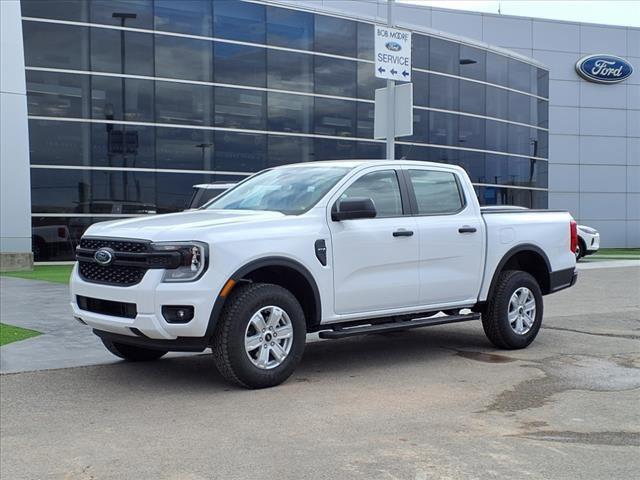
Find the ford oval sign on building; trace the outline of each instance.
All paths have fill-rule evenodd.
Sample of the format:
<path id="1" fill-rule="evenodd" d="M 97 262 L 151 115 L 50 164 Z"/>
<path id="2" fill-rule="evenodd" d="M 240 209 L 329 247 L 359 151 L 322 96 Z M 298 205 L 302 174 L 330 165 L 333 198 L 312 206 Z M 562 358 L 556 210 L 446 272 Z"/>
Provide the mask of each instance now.
<path id="1" fill-rule="evenodd" d="M 622 81 L 629 77 L 633 72 L 633 67 L 629 62 L 622 58 L 616 56 L 603 54 L 585 56 L 576 62 L 576 71 L 585 79 L 593 82 L 609 84 L 610 83 L 617 83 Z"/>

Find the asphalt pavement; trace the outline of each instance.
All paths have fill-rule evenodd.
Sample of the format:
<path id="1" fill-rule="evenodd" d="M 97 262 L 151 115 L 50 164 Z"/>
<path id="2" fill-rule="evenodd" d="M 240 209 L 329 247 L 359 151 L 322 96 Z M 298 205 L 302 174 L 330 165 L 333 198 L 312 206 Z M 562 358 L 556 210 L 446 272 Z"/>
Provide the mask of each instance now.
<path id="1" fill-rule="evenodd" d="M 397 333 L 309 343 L 301 365 L 288 382 L 276 388 L 251 392 L 227 385 L 215 371 L 210 355 L 182 356 L 141 364 L 118 362 L 101 365 L 3 374 L 0 379 L 0 474 L 6 479 L 237 479 L 260 478 L 307 479 L 470 479 L 474 478 L 591 479 L 635 479 L 640 467 L 640 270 L 637 266 L 612 268 L 582 269 L 576 287 L 545 298 L 546 315 L 540 335 L 527 350 L 497 351 L 485 339 L 480 323 L 448 325 Z M 56 310 L 45 302 L 41 306 L 43 319 Z"/>

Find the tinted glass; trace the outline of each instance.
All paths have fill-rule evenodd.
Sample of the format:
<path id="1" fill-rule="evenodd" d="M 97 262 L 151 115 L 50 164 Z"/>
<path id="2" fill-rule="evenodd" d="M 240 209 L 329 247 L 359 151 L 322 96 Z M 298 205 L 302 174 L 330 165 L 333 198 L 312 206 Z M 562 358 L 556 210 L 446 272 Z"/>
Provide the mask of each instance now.
<path id="1" fill-rule="evenodd" d="M 212 32 L 212 13 L 211 11 L 212 3 L 204 0 L 182 0 L 178 2 L 174 0 L 154 0 L 155 28 L 158 30 L 176 32 L 198 35 L 211 36 Z"/>
<path id="2" fill-rule="evenodd" d="M 268 167 L 294 163 L 305 162 L 314 160 L 313 147 L 314 147 L 312 138 L 270 135 L 268 135 Z"/>
<path id="3" fill-rule="evenodd" d="M 339 18 L 321 15 L 315 15 L 315 51 L 329 53 L 343 56 L 352 57 L 356 57 L 356 22 Z"/>
<path id="4" fill-rule="evenodd" d="M 384 88 L 386 84 L 384 79 L 382 79 L 375 77 L 372 64 L 357 62 L 357 97 L 363 99 L 369 99 L 373 100 L 375 96 L 375 90 L 379 88 Z M 417 72 L 413 72 L 414 76 Z"/>
<path id="5" fill-rule="evenodd" d="M 152 0 L 92 0 L 90 6 L 91 22 L 95 23 L 111 25 L 122 25 L 122 14 L 136 16 L 133 18 L 128 18 L 124 19 L 124 26 L 148 29 L 153 29 L 153 4 Z"/>
<path id="6" fill-rule="evenodd" d="M 548 205 L 548 192 L 520 189 L 514 189 L 495 187 L 476 187 L 479 201 L 481 205 L 514 205 L 537 209 L 546 209 Z"/>
<path id="7" fill-rule="evenodd" d="M 374 123 L 375 109 L 373 103 L 358 102 L 357 111 L 357 136 L 364 138 L 373 138 L 374 130 Z"/>
<path id="8" fill-rule="evenodd" d="M 489 120 L 485 120 L 486 130 L 486 149 L 496 151 L 508 151 L 508 123 Z"/>
<path id="9" fill-rule="evenodd" d="M 486 57 L 486 81 L 494 84 L 506 86 L 508 85 L 508 61 L 507 57 L 493 53 L 487 52 Z"/>
<path id="10" fill-rule="evenodd" d="M 76 21 L 86 21 L 88 17 L 88 3 L 84 0 L 21 0 L 21 10 L 22 16 Z"/>
<path id="11" fill-rule="evenodd" d="M 266 135 L 260 134 L 243 133 L 220 131 L 215 131 L 215 142 L 214 154 L 215 156 L 215 170 L 223 171 L 244 172 L 254 172 L 262 170 L 266 165 Z"/>
<path id="12" fill-rule="evenodd" d="M 548 128 L 549 124 L 548 108 L 549 102 L 544 100 L 537 100 L 536 105 L 538 126 Z"/>
<path id="13" fill-rule="evenodd" d="M 91 127 L 91 166 L 156 168 L 155 151 L 154 127 L 136 125 L 104 124 L 93 123 Z"/>
<path id="14" fill-rule="evenodd" d="M 461 147 L 481 149 L 485 149 L 485 120 L 481 118 L 466 116 L 460 116 L 459 121 L 459 134 L 458 143 Z"/>
<path id="15" fill-rule="evenodd" d="M 429 112 L 429 143 L 435 144 L 452 145 L 458 145 L 458 115 L 436 112 Z"/>
<path id="16" fill-rule="evenodd" d="M 526 127 L 510 124 L 508 126 L 508 152 L 524 155 L 532 155 L 534 148 L 534 141 L 535 139 L 533 135 L 536 135 L 534 130 Z"/>
<path id="17" fill-rule="evenodd" d="M 347 172 L 348 168 L 317 166 L 274 169 L 263 172 L 244 182 L 215 200 L 206 208 L 213 209 L 260 210 L 277 211 L 287 214 L 301 214 L 315 205 Z"/>
<path id="18" fill-rule="evenodd" d="M 266 125 L 266 93 L 261 91 L 245 90 L 232 88 L 216 87 L 214 104 L 215 110 L 215 125 L 229 128 L 250 129 L 257 129 L 264 130 Z"/>
<path id="19" fill-rule="evenodd" d="M 266 50 L 263 48 L 221 43 L 222 42 L 214 42 L 214 74 L 215 81 L 219 83 L 236 84 L 263 87 L 266 85 Z"/>
<path id="20" fill-rule="evenodd" d="M 413 95 L 414 105 L 419 106 L 429 106 L 429 74 L 422 72 L 417 71 L 413 71 L 412 74 L 413 91 Z"/>
<path id="21" fill-rule="evenodd" d="M 459 157 L 456 163 L 466 171 L 472 182 L 480 182 L 487 183 L 485 177 L 485 154 L 486 153 L 460 150 L 459 152 Z"/>
<path id="22" fill-rule="evenodd" d="M 95 71 L 153 76 L 154 72 L 154 66 L 152 61 L 153 55 L 153 36 L 148 34 L 99 28 L 91 28 L 91 69 Z M 124 72 L 122 70 L 122 55 L 124 51 Z M 124 50 L 120 42 L 124 37 Z"/>
<path id="23" fill-rule="evenodd" d="M 89 124 L 76 122 L 33 120 L 29 120 L 29 128 L 30 160 L 31 164 L 56 165 L 91 165 L 89 154 L 91 142 Z"/>
<path id="24" fill-rule="evenodd" d="M 485 96 L 486 86 L 483 84 L 467 81 L 459 81 L 460 93 L 460 111 L 470 113 L 481 115 L 485 115 Z"/>
<path id="25" fill-rule="evenodd" d="M 84 27 L 36 22 L 23 21 L 23 34 L 26 66 L 45 67 L 81 70 L 87 70 L 88 60 L 83 47 L 87 46 L 88 29 Z"/>
<path id="26" fill-rule="evenodd" d="M 454 174 L 449 172 L 444 172 L 424 170 L 409 170 L 409 175 L 416 197 L 419 215 L 428 215 L 454 213 L 461 209 L 463 205 L 457 182 Z"/>
<path id="27" fill-rule="evenodd" d="M 91 98 L 92 118 L 98 119 L 117 120 L 122 120 L 123 96 L 124 91 L 124 105 L 125 111 L 124 120 L 131 121 L 154 121 L 153 82 L 148 80 L 126 79 L 98 76 L 93 76 L 91 80 Z"/>
<path id="28" fill-rule="evenodd" d="M 78 218 L 53 217 L 44 217 L 32 216 L 32 245 L 35 261 L 64 261 L 75 260 L 75 249 L 79 242 L 80 238 L 90 224 L 106 219 L 82 217 Z M 55 231 L 55 236 L 50 235 Z"/>
<path id="29" fill-rule="evenodd" d="M 214 25 L 213 32 L 215 37 L 258 43 L 264 43 L 266 38 L 265 7 L 264 5 L 245 2 L 240 2 L 236 0 L 215 0 L 213 3 Z"/>
<path id="30" fill-rule="evenodd" d="M 315 138 L 314 143 L 314 156 L 316 160 L 333 160 L 352 159 L 356 156 L 357 150 L 357 142 L 348 140 L 342 140 L 319 138 Z"/>
<path id="31" fill-rule="evenodd" d="M 268 92 L 268 130 L 275 131 L 302 133 L 313 133 L 313 112 L 314 100 L 312 96 L 295 95 L 273 92 Z"/>
<path id="32" fill-rule="evenodd" d="M 508 71 L 509 81 L 508 86 L 511 88 L 527 92 L 531 91 L 531 71 L 534 67 L 520 61 L 509 58 L 508 61 Z"/>
<path id="33" fill-rule="evenodd" d="M 314 122 L 316 134 L 336 136 L 346 136 L 353 137 L 356 133 L 356 114 L 357 102 L 333 99 L 321 98 L 319 97 L 315 99 L 315 117 Z"/>
<path id="34" fill-rule="evenodd" d="M 374 29 L 373 25 L 365 23 L 357 23 L 357 57 L 363 59 L 374 61 Z"/>
<path id="35" fill-rule="evenodd" d="M 459 61 L 460 67 L 460 75 L 464 77 L 480 80 L 485 80 L 486 60 L 486 51 L 464 45 L 460 45 L 460 57 Z"/>
<path id="36" fill-rule="evenodd" d="M 532 104 L 532 97 L 515 92 L 508 92 L 509 112 L 508 119 L 515 122 L 531 124 L 536 124 L 532 120 L 532 114 L 531 110 Z"/>
<path id="37" fill-rule="evenodd" d="M 89 76 L 49 72 L 27 71 L 26 78 L 28 114 L 38 116 L 69 117 L 89 117 L 88 105 L 89 93 Z"/>
<path id="38" fill-rule="evenodd" d="M 162 123 L 172 123 L 202 125 L 211 125 L 213 120 L 212 93 L 212 88 L 207 86 L 185 84 L 157 81 L 155 82 L 156 92 L 156 121 Z"/>
<path id="39" fill-rule="evenodd" d="M 356 62 L 349 60 L 345 60 L 328 57 L 323 57 L 317 56 L 315 59 L 315 92 L 329 95 L 356 97 Z"/>
<path id="40" fill-rule="evenodd" d="M 508 90 L 496 87 L 486 86 L 486 115 L 492 117 L 506 119 L 508 115 Z"/>
<path id="41" fill-rule="evenodd" d="M 313 49 L 314 29 L 314 15 L 306 12 L 274 7 L 267 7 L 267 44 L 272 45 L 300 49 L 309 50 Z"/>
<path id="42" fill-rule="evenodd" d="M 197 130 L 178 128 L 156 128 L 156 154 L 157 168 L 170 169 L 205 170 L 213 170 L 214 132 L 206 130 Z"/>
<path id="43" fill-rule="evenodd" d="M 413 136 L 406 137 L 407 141 L 417 142 L 422 143 L 429 143 L 429 111 L 413 108 Z"/>
<path id="44" fill-rule="evenodd" d="M 412 36 L 412 67 L 414 68 L 429 69 L 429 37 L 422 35 L 414 34 Z M 412 73 L 415 75 L 416 71 Z M 373 32 L 372 37 L 373 39 Z"/>
<path id="45" fill-rule="evenodd" d="M 207 81 L 212 81 L 212 44 L 208 41 L 162 35 L 155 35 L 155 61 L 156 75 L 160 77 Z"/>
<path id="46" fill-rule="evenodd" d="M 435 38 L 430 38 L 430 69 L 435 71 L 457 75 L 459 74 L 459 44 Z"/>
<path id="47" fill-rule="evenodd" d="M 538 68 L 537 71 L 537 95 L 548 98 L 549 94 L 549 75 L 548 71 Z"/>
<path id="48" fill-rule="evenodd" d="M 310 92 L 313 92 L 313 56 L 308 54 L 281 51 L 268 49 L 267 54 L 267 87 L 271 89 L 277 89 Z"/>
<path id="49" fill-rule="evenodd" d="M 459 108 L 459 80 L 452 78 L 439 75 L 430 75 L 429 82 L 429 106 L 441 109 L 457 111 Z"/>
<path id="50" fill-rule="evenodd" d="M 373 202 L 376 208 L 376 218 L 392 217 L 401 216 L 403 212 L 401 197 L 397 176 L 394 170 L 386 170 L 366 174 L 358 179 L 347 188 L 340 197 L 340 200 L 352 198 L 370 198 Z"/>
<path id="51" fill-rule="evenodd" d="M 385 146 L 383 143 L 363 142 L 357 142 L 357 146 L 356 151 L 355 158 L 362 159 L 384 159 L 386 155 L 385 150 Z"/>

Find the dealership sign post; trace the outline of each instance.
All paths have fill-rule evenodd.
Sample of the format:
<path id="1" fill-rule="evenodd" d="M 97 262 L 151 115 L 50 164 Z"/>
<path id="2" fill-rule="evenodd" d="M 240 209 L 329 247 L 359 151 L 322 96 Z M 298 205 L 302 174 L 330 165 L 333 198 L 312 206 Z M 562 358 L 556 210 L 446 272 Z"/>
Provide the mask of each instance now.
<path id="1" fill-rule="evenodd" d="M 395 80 L 409 82 L 411 78 L 411 32 L 393 28 L 393 6 L 394 0 L 387 0 L 387 27 L 376 25 L 374 29 L 375 61 L 374 65 L 376 77 L 387 79 L 386 96 L 386 141 L 386 158 L 393 160 L 395 156 L 395 121 L 396 117 Z M 382 113 L 377 107 L 375 113 L 376 117 Z M 413 115 L 410 110 L 409 115 Z"/>

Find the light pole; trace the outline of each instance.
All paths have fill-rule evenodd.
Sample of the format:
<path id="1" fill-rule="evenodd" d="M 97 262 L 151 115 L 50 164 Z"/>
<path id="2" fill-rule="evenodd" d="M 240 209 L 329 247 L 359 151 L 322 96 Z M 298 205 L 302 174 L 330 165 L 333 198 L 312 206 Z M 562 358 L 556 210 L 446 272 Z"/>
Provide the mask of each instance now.
<path id="1" fill-rule="evenodd" d="M 386 158 L 389 160 L 395 160 L 395 81 L 388 78 L 386 87 L 387 91 L 387 125 Z M 391 28 L 393 27 L 393 8 L 394 0 L 387 0 L 387 26 Z"/>

